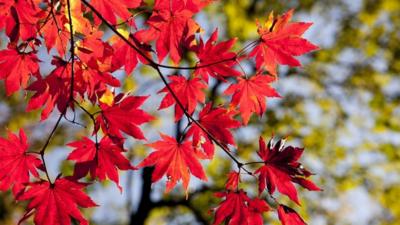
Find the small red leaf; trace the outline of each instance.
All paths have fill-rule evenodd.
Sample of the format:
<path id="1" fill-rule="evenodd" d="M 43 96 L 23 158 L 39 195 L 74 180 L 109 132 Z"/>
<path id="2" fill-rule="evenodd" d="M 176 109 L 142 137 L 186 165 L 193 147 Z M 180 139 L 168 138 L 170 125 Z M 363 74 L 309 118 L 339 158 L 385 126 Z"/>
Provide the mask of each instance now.
<path id="1" fill-rule="evenodd" d="M 37 169 L 41 167 L 42 163 L 40 159 L 36 155 L 27 152 L 28 148 L 27 138 L 22 128 L 19 133 L 19 137 L 11 132 L 8 133 L 8 138 L 6 139 L 0 137 L 0 190 L 4 191 L 12 187 L 13 194 L 16 195 L 23 189 L 25 184 L 29 183 L 30 173 L 36 177 L 40 177 L 39 176 Z"/>
<path id="2" fill-rule="evenodd" d="M 281 220 L 282 225 L 306 225 L 306 224 L 302 218 L 298 215 L 296 211 L 295 211 L 291 208 L 284 205 L 279 205 L 278 210 L 278 214 L 280 222 Z"/>
<path id="3" fill-rule="evenodd" d="M 266 108 L 266 97 L 280 97 L 276 90 L 270 86 L 271 82 L 275 81 L 275 78 L 267 75 L 258 74 L 248 79 L 238 77 L 238 83 L 230 85 L 225 91 L 224 94 L 231 95 L 233 94 L 231 102 L 234 106 L 239 106 L 239 110 L 241 114 L 244 123 L 246 126 L 252 114 L 253 113 L 257 113 L 260 117 L 265 112 Z"/>
<path id="4" fill-rule="evenodd" d="M 152 182 L 158 181 L 162 176 L 166 175 L 168 180 L 166 186 L 166 192 L 168 192 L 175 186 L 178 181 L 182 179 L 184 189 L 187 190 L 190 179 L 190 173 L 202 180 L 207 181 L 206 175 L 197 157 L 190 141 L 179 143 L 173 138 L 167 135 L 161 134 L 161 140 L 148 145 L 156 151 L 153 152 L 138 165 L 138 167 L 155 166 L 155 169 L 152 175 Z"/>
<path id="5" fill-rule="evenodd" d="M 197 105 L 197 101 L 203 103 L 205 100 L 205 95 L 203 91 L 207 86 L 200 78 L 187 79 L 183 76 L 179 75 L 169 76 L 170 81 L 169 85 L 182 104 L 189 114 L 193 113 Z M 163 109 L 171 106 L 176 102 L 172 95 L 166 86 L 157 93 L 167 93 L 163 99 L 160 104 L 159 109 Z M 175 104 L 175 121 L 178 121 L 184 114 L 182 110 L 178 104 Z"/>

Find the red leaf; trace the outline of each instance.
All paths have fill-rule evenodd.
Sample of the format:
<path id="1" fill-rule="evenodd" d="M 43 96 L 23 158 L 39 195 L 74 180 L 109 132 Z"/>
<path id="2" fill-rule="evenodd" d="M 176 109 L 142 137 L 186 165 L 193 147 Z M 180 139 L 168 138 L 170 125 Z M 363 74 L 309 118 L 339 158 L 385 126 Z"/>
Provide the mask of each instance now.
<path id="1" fill-rule="evenodd" d="M 224 220 L 226 225 L 248 225 L 247 221 L 248 217 L 248 210 L 246 202 L 250 200 L 246 193 L 241 190 L 237 192 L 217 193 L 219 198 L 225 197 L 225 200 L 222 202 L 220 204 L 216 211 L 214 220 L 213 225 L 220 225 Z"/>
<path id="2" fill-rule="evenodd" d="M 208 76 L 210 75 L 224 81 L 226 77 L 240 76 L 241 73 L 236 70 L 232 68 L 236 63 L 235 59 L 237 55 L 233 52 L 229 51 L 235 43 L 237 39 L 231 39 L 227 41 L 216 44 L 218 34 L 218 30 L 215 30 L 208 41 L 204 44 L 202 39 L 200 39 L 200 43 L 196 48 L 196 53 L 199 59 L 199 63 L 196 65 L 200 67 L 205 66 L 202 68 L 196 69 L 195 73 L 201 75 L 204 81 L 208 82 Z M 206 67 L 205 65 L 210 65 Z"/>
<path id="3" fill-rule="evenodd" d="M 145 139 L 144 135 L 138 126 L 142 124 L 150 121 L 155 118 L 139 108 L 149 96 L 128 96 L 110 106 L 103 104 L 100 105 L 102 112 L 96 119 L 102 130 L 112 138 L 122 139 L 123 137 L 121 131 L 135 138 L 140 139 Z"/>
<path id="4" fill-rule="evenodd" d="M 303 149 L 290 146 L 284 148 L 284 140 L 279 140 L 276 144 L 272 144 L 272 140 L 266 145 L 261 136 L 259 142 L 259 151 L 257 152 L 260 157 L 266 164 L 255 171 L 255 174 L 259 174 L 259 194 L 267 187 L 270 194 L 273 194 L 276 188 L 281 193 L 288 196 L 292 200 L 300 205 L 295 186 L 292 182 L 296 182 L 310 190 L 321 190 L 310 181 L 304 180 L 303 176 L 308 177 L 311 173 L 303 168 L 301 164 L 297 161 L 301 156 L 303 152 Z"/>
<path id="5" fill-rule="evenodd" d="M 7 36 L 9 37 L 11 42 L 18 42 L 19 37 L 20 38 L 25 41 L 36 36 L 36 26 L 40 17 L 36 14 L 38 14 L 38 7 L 31 1 L 12 1 L 9 0 L 1 2 L 1 7 L 0 12 L 3 16 L 0 16 L 0 29 L 5 27 Z"/>
<path id="6" fill-rule="evenodd" d="M 75 178 L 80 178 L 86 175 L 90 170 L 91 178 L 97 178 L 101 181 L 105 180 L 106 177 L 115 182 L 119 187 L 119 181 L 118 170 L 124 170 L 135 169 L 131 165 L 128 159 L 122 154 L 125 150 L 121 148 L 117 145 L 112 142 L 108 137 L 104 137 L 100 142 L 97 149 L 95 143 L 85 136 L 83 140 L 82 140 L 69 143 L 68 146 L 75 148 L 73 152 L 72 151 L 68 157 L 68 160 L 72 160 L 76 162 L 74 174 Z"/>
<path id="7" fill-rule="evenodd" d="M 187 191 L 190 178 L 190 173 L 202 180 L 207 181 L 206 175 L 197 157 L 190 141 L 179 143 L 174 138 L 160 133 L 162 140 L 161 140 L 148 145 L 157 151 L 152 153 L 139 164 L 138 167 L 155 166 L 155 169 L 152 175 L 152 183 L 160 180 L 162 176 L 166 175 L 168 180 L 166 186 L 166 192 L 168 192 L 175 186 L 178 181 L 182 179 L 184 189 Z"/>
<path id="8" fill-rule="evenodd" d="M 47 50 L 49 51 L 54 47 L 58 52 L 60 56 L 60 57 L 64 57 L 65 54 L 67 50 L 65 49 L 67 48 L 66 43 L 69 43 L 70 33 L 68 30 L 64 29 L 59 29 L 59 26 L 64 27 L 68 22 L 66 15 L 61 12 L 56 11 L 55 13 L 53 10 L 54 16 L 54 18 L 47 21 L 40 30 L 43 37 L 44 37 Z M 51 12 L 46 12 L 49 13 Z"/>
<path id="9" fill-rule="evenodd" d="M 137 65 L 139 60 L 144 64 L 148 63 L 146 59 L 140 55 L 137 51 L 127 44 L 125 41 L 118 37 L 118 40 L 113 44 L 114 52 L 112 63 L 116 68 L 119 68 L 123 66 L 127 74 L 130 75 Z M 136 39 L 136 38 L 131 35 L 130 38 L 132 44 L 134 45 L 150 58 L 151 58 L 149 46 L 143 45 L 145 44 L 141 45 Z"/>
<path id="10" fill-rule="evenodd" d="M 193 113 L 197 105 L 197 101 L 203 103 L 205 100 L 205 95 L 203 91 L 207 86 L 200 78 L 187 79 L 183 76 L 179 75 L 169 76 L 170 81 L 169 85 L 176 95 L 182 104 L 189 114 Z M 166 94 L 161 103 L 158 110 L 169 107 L 175 103 L 175 100 L 172 95 L 166 86 L 157 93 L 162 93 L 162 92 L 166 93 Z M 182 110 L 177 103 L 175 105 L 175 121 L 178 121 L 184 114 Z"/>
<path id="11" fill-rule="evenodd" d="M 33 213 L 32 210 L 35 210 L 34 221 L 36 225 L 71 225 L 71 218 L 75 219 L 82 225 L 88 225 L 88 222 L 81 214 L 78 207 L 87 208 L 97 206 L 83 191 L 83 190 L 87 184 L 81 183 L 65 178 L 55 180 L 54 184 L 51 184 L 47 181 L 43 181 L 30 184 L 28 190 L 21 195 L 17 200 L 30 200 L 30 201 L 27 207 L 27 211 L 24 217 L 20 220 L 19 224 L 23 222 L 27 217 Z"/>
<path id="12" fill-rule="evenodd" d="M 8 138 L 6 139 L 0 137 L 0 190 L 4 191 L 12 187 L 13 194 L 16 195 L 24 188 L 24 184 L 28 183 L 30 178 L 29 173 L 36 177 L 40 177 L 37 171 L 37 168 L 40 168 L 42 164 L 40 159 L 36 155 L 27 152 L 28 147 L 27 138 L 22 128 L 19 132 L 19 137 L 11 132 L 8 133 Z"/>
<path id="13" fill-rule="evenodd" d="M 240 123 L 232 118 L 236 113 L 232 111 L 229 111 L 221 107 L 213 108 L 211 103 L 208 103 L 199 114 L 199 118 L 198 122 L 210 133 L 219 141 L 224 145 L 229 145 L 227 144 L 235 145 L 234 139 L 229 129 L 236 128 L 240 127 Z M 208 135 L 196 124 L 192 123 L 187 133 L 187 137 L 193 136 L 193 145 L 197 148 L 202 147 L 205 153 L 207 158 L 211 159 L 214 154 L 214 145 L 212 141 Z"/>
<path id="14" fill-rule="evenodd" d="M 217 197 L 225 197 L 225 199 L 216 210 L 215 217 L 213 225 L 218 225 L 225 221 L 225 225 L 263 225 L 262 213 L 269 210 L 270 208 L 265 201 L 257 198 L 255 199 L 250 199 L 246 194 L 246 193 L 241 190 L 237 192 L 232 192 L 216 193 Z"/>
<path id="15" fill-rule="evenodd" d="M 26 89 L 32 91 L 36 91 L 29 101 L 26 110 L 27 112 L 40 108 L 44 108 L 41 114 L 41 120 L 46 119 L 56 106 L 60 112 L 63 112 L 66 108 L 70 93 L 70 84 L 71 80 L 70 76 L 71 70 L 71 64 L 66 62 L 59 58 L 55 58 L 51 63 L 57 67 L 44 79 L 39 76 L 36 78 L 39 78 Z"/>
<path id="16" fill-rule="evenodd" d="M 271 82 L 275 81 L 275 78 L 270 76 L 258 74 L 247 79 L 238 76 L 238 83 L 230 85 L 229 88 L 225 90 L 224 94 L 230 95 L 233 94 L 231 102 L 234 106 L 239 106 L 239 110 L 241 114 L 244 123 L 246 126 L 252 114 L 253 113 L 257 113 L 260 117 L 265 112 L 266 108 L 266 97 L 280 97 L 276 90 L 270 86 Z"/>
<path id="17" fill-rule="evenodd" d="M 225 185 L 225 189 L 233 191 L 237 190 L 240 179 L 240 173 L 233 171 L 228 174 L 228 179 Z"/>
<path id="18" fill-rule="evenodd" d="M 262 225 L 264 224 L 263 220 L 262 213 L 265 212 L 269 211 L 270 209 L 269 205 L 263 200 L 257 198 L 250 200 L 248 203 L 249 208 L 248 223 L 250 225 Z"/>
<path id="19" fill-rule="evenodd" d="M 140 6 L 142 2 L 142 0 L 115 0 L 111 1 L 107 0 L 92 0 L 90 2 L 95 9 L 98 10 L 103 17 L 112 24 L 115 25 L 116 23 L 116 15 L 117 15 L 124 21 L 128 20 L 132 15 L 128 10 L 128 9 L 132 9 L 136 8 Z"/>
<path id="20" fill-rule="evenodd" d="M 292 209 L 291 208 L 284 205 L 279 205 L 278 210 L 278 215 L 280 222 L 281 220 L 282 225 L 306 225 L 306 224 L 302 218 L 297 214 L 297 212 Z"/>
<path id="21" fill-rule="evenodd" d="M 146 42 L 147 43 L 156 39 L 156 45 L 157 55 L 160 62 L 164 59 L 168 53 L 175 64 L 178 64 L 182 56 L 184 47 L 187 47 L 187 40 L 200 30 L 199 26 L 192 18 L 195 13 L 201 8 L 206 1 L 178 0 L 174 1 L 159 0 L 155 2 L 153 13 L 147 21 L 150 27 L 149 29 L 140 31 L 136 33 L 140 41 Z"/>
<path id="22" fill-rule="evenodd" d="M 258 70 L 264 68 L 273 75 L 276 75 L 276 68 L 277 64 L 282 64 L 292 66 L 301 66 L 300 62 L 292 56 L 298 56 L 314 50 L 318 49 L 318 46 L 314 45 L 300 36 L 313 24 L 311 23 L 297 22 L 293 23 L 289 23 L 293 13 L 292 9 L 285 14 L 274 19 L 272 12 L 270 15 L 265 27 L 258 25 L 258 32 L 260 36 L 260 43 L 250 52 L 250 56 L 256 56 L 256 66 Z"/>
<path id="23" fill-rule="evenodd" d="M 35 54 L 31 53 L 20 53 L 14 49 L 8 49 L 0 51 L 0 71 L 2 71 L 0 74 L 0 79 L 5 79 L 6 92 L 8 96 L 17 91 L 21 88 L 26 88 L 29 80 L 32 74 L 37 74 L 39 71 L 38 59 Z"/>

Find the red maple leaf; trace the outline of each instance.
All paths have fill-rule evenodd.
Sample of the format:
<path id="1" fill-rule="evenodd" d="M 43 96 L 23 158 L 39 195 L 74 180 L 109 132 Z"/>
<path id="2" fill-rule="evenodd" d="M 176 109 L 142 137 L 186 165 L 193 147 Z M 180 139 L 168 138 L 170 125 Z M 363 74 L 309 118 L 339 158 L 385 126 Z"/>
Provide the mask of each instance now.
<path id="1" fill-rule="evenodd" d="M 36 225 L 71 225 L 71 218 L 75 219 L 82 225 L 88 225 L 88 222 L 81 214 L 78 207 L 87 208 L 97 206 L 83 191 L 87 184 L 82 183 L 66 178 L 56 179 L 55 183 L 50 183 L 47 181 L 43 181 L 31 183 L 26 191 L 22 195 L 18 197 L 18 200 L 30 200 L 30 201 L 27 207 L 27 211 L 23 218 L 20 220 L 19 224 L 25 220 L 35 212 L 34 221 Z"/>
<path id="2" fill-rule="evenodd" d="M 56 67 L 50 74 L 43 79 L 41 76 L 38 76 L 36 81 L 31 84 L 26 89 L 32 91 L 36 91 L 29 101 L 26 110 L 28 112 L 35 109 L 44 108 L 41 114 L 41 120 L 45 120 L 53 110 L 56 105 L 60 112 L 64 112 L 68 102 L 70 93 L 70 84 L 71 80 L 70 75 L 71 68 L 70 63 L 68 63 L 59 58 L 55 58 L 52 62 Z"/>
<path id="3" fill-rule="evenodd" d="M 278 208 L 278 215 L 280 222 L 281 220 L 282 225 L 306 225 L 305 221 L 298 215 L 296 211 L 295 212 L 292 208 L 285 206 L 287 205 L 282 205 L 280 204 Z"/>
<path id="4" fill-rule="evenodd" d="M 262 213 L 265 212 L 269 211 L 270 209 L 269 205 L 263 200 L 258 198 L 254 198 L 249 201 L 248 204 L 249 209 L 248 222 L 249 225 L 262 225 L 264 224 L 263 220 Z"/>
<path id="5" fill-rule="evenodd" d="M 146 64 L 148 63 L 146 59 L 140 55 L 137 51 L 130 46 L 123 40 L 121 38 L 117 37 L 118 38 L 116 42 L 112 46 L 114 50 L 113 58 L 112 63 L 116 68 L 119 68 L 123 66 L 127 74 L 130 75 L 137 65 L 139 61 L 139 59 L 142 63 Z M 150 53 L 151 48 L 147 45 L 139 43 L 139 42 L 133 35 L 129 35 L 129 39 L 133 45 L 140 49 L 142 53 L 146 54 L 149 58 L 151 58 Z"/>
<path id="6" fill-rule="evenodd" d="M 134 9 L 138 7 L 142 4 L 142 0 L 115 0 L 111 1 L 107 0 L 92 0 L 90 2 L 95 9 L 98 10 L 103 17 L 112 24 L 115 25 L 116 23 L 116 15 L 117 15 L 124 21 L 128 20 L 132 15 L 128 10 L 129 9 Z"/>
<path id="7" fill-rule="evenodd" d="M 266 202 L 260 199 L 250 199 L 246 194 L 246 193 L 241 190 L 236 192 L 230 191 L 228 192 L 216 193 L 217 197 L 221 198 L 225 197 L 225 201 L 221 202 L 215 213 L 215 217 L 213 225 L 218 225 L 225 221 L 226 225 L 263 225 L 262 213 L 270 209 Z"/>
<path id="8" fill-rule="evenodd" d="M 120 95 L 115 98 L 111 106 L 105 104 L 99 103 L 102 110 L 101 114 L 96 118 L 97 126 L 101 125 L 100 126 L 104 132 L 112 138 L 121 139 L 123 138 L 121 131 L 135 138 L 144 140 L 145 138 L 142 132 L 138 126 L 142 124 L 150 121 L 155 118 L 139 108 L 149 96 L 133 96 L 121 97 L 124 95 Z"/>
<path id="9" fill-rule="evenodd" d="M 38 8 L 35 2 L 23 0 L 19 1 L 2 0 L 0 3 L 1 7 L 0 8 L 0 29 L 5 27 L 7 36 L 9 37 L 11 42 L 18 42 L 19 38 L 25 41 L 36 36 L 36 27 L 40 18 Z"/>
<path id="10" fill-rule="evenodd" d="M 290 146 L 284 148 L 284 140 L 280 140 L 275 144 L 272 143 L 272 138 L 267 146 L 261 136 L 259 142 L 259 151 L 257 152 L 259 156 L 266 164 L 255 171 L 255 174 L 259 174 L 259 194 L 267 187 L 269 193 L 273 194 L 276 188 L 281 193 L 288 196 L 293 201 L 300 205 L 295 186 L 292 182 L 297 183 L 310 190 L 319 191 L 320 189 L 310 181 L 304 179 L 304 177 L 308 177 L 312 174 L 301 166 L 301 165 L 298 161 L 302 154 L 304 149 Z"/>
<path id="11" fill-rule="evenodd" d="M 207 86 L 200 78 L 196 78 L 187 79 L 181 75 L 173 75 L 168 77 L 171 81 L 169 85 L 182 104 L 189 114 L 193 113 L 196 107 L 198 102 L 204 103 L 205 99 L 205 95 L 203 91 Z M 166 94 L 161 103 L 158 110 L 172 106 L 176 102 L 172 95 L 166 86 L 157 93 L 162 93 L 162 92 L 166 93 Z M 182 110 L 177 103 L 175 105 L 175 121 L 178 121 L 184 114 Z"/>
<path id="12" fill-rule="evenodd" d="M 126 170 L 135 169 L 131 165 L 128 159 L 122 154 L 125 150 L 120 147 L 112 142 L 108 137 L 104 137 L 97 146 L 95 142 L 84 136 L 83 140 L 72 142 L 66 145 L 76 148 L 68 155 L 68 160 L 72 160 L 76 162 L 74 174 L 74 177 L 79 178 L 84 177 L 89 171 L 92 178 L 97 178 L 101 181 L 105 180 L 106 177 L 115 182 L 119 187 L 119 181 L 118 170 Z"/>
<path id="13" fill-rule="evenodd" d="M 195 70 L 195 73 L 201 75 L 204 81 L 208 82 L 208 76 L 210 75 L 224 81 L 226 77 L 240 76 L 240 72 L 232 68 L 236 63 L 236 53 L 229 51 L 235 43 L 237 39 L 232 39 L 216 44 L 217 39 L 218 35 L 218 30 L 215 30 L 207 42 L 204 44 L 201 38 L 198 46 L 196 46 L 196 53 L 199 60 L 197 66 L 202 67 Z"/>
<path id="14" fill-rule="evenodd" d="M 259 44 L 249 53 L 249 57 L 256 56 L 256 66 L 258 70 L 264 68 L 273 75 L 276 75 L 276 68 L 277 64 L 282 64 L 292 66 L 301 66 L 300 62 L 292 56 L 298 56 L 314 50 L 318 49 L 318 46 L 314 45 L 305 39 L 301 37 L 306 30 L 313 24 L 311 23 L 297 22 L 289 23 L 293 13 L 293 9 L 284 14 L 274 19 L 272 12 L 264 27 L 258 24 L 258 32 L 261 37 Z"/>
<path id="15" fill-rule="evenodd" d="M 40 177 L 36 169 L 41 168 L 42 163 L 40 159 L 36 155 L 27 152 L 28 147 L 27 138 L 23 130 L 21 128 L 19 132 L 19 137 L 11 132 L 8 132 L 8 138 L 6 139 L 0 137 L 0 190 L 4 191 L 12 187 L 13 194 L 16 195 L 24 188 L 24 185 L 28 183 L 30 178 L 29 173 L 36 177 Z"/>
<path id="16" fill-rule="evenodd" d="M 166 192 L 168 192 L 175 186 L 178 181 L 182 179 L 184 189 L 187 191 L 190 178 L 190 173 L 202 180 L 207 181 L 206 175 L 197 157 L 190 141 L 187 141 L 182 143 L 178 143 L 175 138 L 160 133 L 162 140 L 149 144 L 155 151 L 145 158 L 137 167 L 155 166 L 155 169 L 152 175 L 152 183 L 160 180 L 162 176 L 166 175 L 168 180 L 166 184 Z"/>
<path id="17" fill-rule="evenodd" d="M 226 183 L 225 185 L 225 189 L 228 190 L 235 191 L 238 187 L 238 186 L 240 179 L 240 173 L 236 172 L 237 171 L 233 171 L 228 174 L 228 178 Z"/>
<path id="18" fill-rule="evenodd" d="M 231 95 L 233 94 L 231 102 L 234 106 L 239 106 L 239 110 L 241 114 L 244 123 L 246 126 L 252 114 L 253 113 L 257 113 L 260 117 L 265 112 L 266 108 L 266 97 L 280 97 L 276 90 L 270 86 L 271 82 L 275 81 L 274 77 L 265 75 L 258 74 L 247 79 L 247 78 L 238 77 L 238 84 L 232 84 L 225 90 L 224 94 Z"/>
<path id="19" fill-rule="evenodd" d="M 207 1 L 174 0 L 176 1 L 159 0 L 155 2 L 155 6 L 152 15 L 147 21 L 150 26 L 150 28 L 146 30 L 142 30 L 136 33 L 136 34 L 140 41 L 147 43 L 156 39 L 156 45 L 157 55 L 160 62 L 169 54 L 172 61 L 176 64 L 178 64 L 182 56 L 184 47 L 188 47 L 188 41 L 194 34 L 200 30 L 199 26 L 192 18 L 195 13 L 197 13 L 200 8 L 207 4 Z"/>
<path id="20" fill-rule="evenodd" d="M 64 57 L 65 53 L 66 53 L 67 43 L 69 43 L 70 33 L 67 29 L 60 29 L 60 25 L 62 28 L 68 24 L 68 20 L 65 14 L 61 11 L 57 11 L 53 10 L 54 17 L 52 19 L 48 19 L 45 24 L 41 27 L 40 32 L 44 39 L 47 50 L 50 51 L 53 47 L 59 52 L 60 57 Z M 48 7 L 50 11 L 51 7 Z M 48 12 L 46 13 L 52 13 Z"/>
<path id="21" fill-rule="evenodd" d="M 21 53 L 15 49 L 10 48 L 5 50 L 0 51 L 0 71 L 2 71 L 0 74 L 0 79 L 5 79 L 6 92 L 8 96 L 17 91 L 21 88 L 26 88 L 29 80 L 32 75 L 35 74 L 37 75 L 39 72 L 39 67 L 38 62 L 40 61 L 37 57 L 33 52 L 29 53 Z"/>
<path id="22" fill-rule="evenodd" d="M 233 117 L 236 113 L 233 111 L 229 111 L 221 107 L 213 108 L 211 103 L 208 103 L 202 110 L 199 114 L 198 122 L 214 137 L 224 145 L 236 145 L 232 134 L 229 129 L 236 128 L 240 127 L 240 122 L 233 119 Z M 208 134 L 201 129 L 196 123 L 192 123 L 187 133 L 187 137 L 193 136 L 193 145 L 197 148 L 202 147 L 205 153 L 207 158 L 212 158 L 214 154 L 214 145 Z"/>

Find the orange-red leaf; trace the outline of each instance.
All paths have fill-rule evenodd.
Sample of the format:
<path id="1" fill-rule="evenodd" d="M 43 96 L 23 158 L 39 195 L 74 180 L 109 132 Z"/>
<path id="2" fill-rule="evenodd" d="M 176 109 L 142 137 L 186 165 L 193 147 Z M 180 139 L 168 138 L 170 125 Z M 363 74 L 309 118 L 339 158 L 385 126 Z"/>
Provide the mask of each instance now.
<path id="1" fill-rule="evenodd" d="M 317 49 L 318 47 L 300 36 L 313 24 L 311 23 L 297 22 L 289 23 L 293 13 L 293 9 L 281 16 L 278 16 L 275 20 L 271 12 L 271 14 L 265 28 L 264 26 L 258 25 L 258 32 L 260 36 L 260 43 L 250 52 L 250 56 L 256 56 L 256 66 L 258 70 L 264 68 L 272 74 L 276 76 L 276 68 L 277 64 L 282 64 L 292 66 L 301 66 L 300 62 L 292 56 L 298 56 Z"/>
<path id="2" fill-rule="evenodd" d="M 228 95 L 232 95 L 233 94 L 231 102 L 234 106 L 239 106 L 239 110 L 241 114 L 244 124 L 246 125 L 251 117 L 252 113 L 257 113 L 260 117 L 265 112 L 266 108 L 266 97 L 280 97 L 278 93 L 270 85 L 271 82 L 275 81 L 275 78 L 270 76 L 257 74 L 248 79 L 238 77 L 238 84 L 233 84 L 226 89 L 224 93 Z"/>
<path id="3" fill-rule="evenodd" d="M 184 189 L 187 190 L 190 179 L 190 173 L 202 180 L 207 181 L 206 175 L 197 157 L 190 141 L 179 143 L 172 137 L 160 133 L 162 140 L 161 140 L 148 145 L 156 151 L 153 152 L 138 165 L 138 167 L 155 166 L 155 169 L 152 175 L 152 183 L 160 180 L 162 176 L 166 175 L 168 180 L 166 186 L 166 192 L 169 192 L 176 184 L 180 180 L 182 180 Z"/>

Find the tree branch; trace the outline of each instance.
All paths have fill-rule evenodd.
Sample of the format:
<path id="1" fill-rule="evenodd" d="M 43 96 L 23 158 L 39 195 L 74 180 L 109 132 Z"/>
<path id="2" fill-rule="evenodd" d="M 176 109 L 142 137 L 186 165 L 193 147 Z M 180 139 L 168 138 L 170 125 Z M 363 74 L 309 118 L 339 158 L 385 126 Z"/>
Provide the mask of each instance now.
<path id="1" fill-rule="evenodd" d="M 143 57 L 149 62 L 149 66 L 156 70 L 159 76 L 166 87 L 174 99 L 177 105 L 181 108 L 188 120 L 193 122 L 204 132 L 209 136 L 212 141 L 216 144 L 236 163 L 238 167 L 242 169 L 248 174 L 253 176 L 253 173 L 243 167 L 244 163 L 240 162 L 231 152 L 228 147 L 223 144 L 216 138 L 205 128 L 196 120 L 188 113 L 184 106 L 179 99 L 168 83 L 165 77 L 162 73 L 160 69 L 161 65 L 155 62 L 134 45 L 126 38 L 115 28 L 102 16 L 100 12 L 95 9 L 87 0 L 81 0 L 87 7 L 91 9 L 94 14 L 110 29 L 125 42 L 139 54 Z M 233 58 L 236 59 L 236 56 Z"/>

